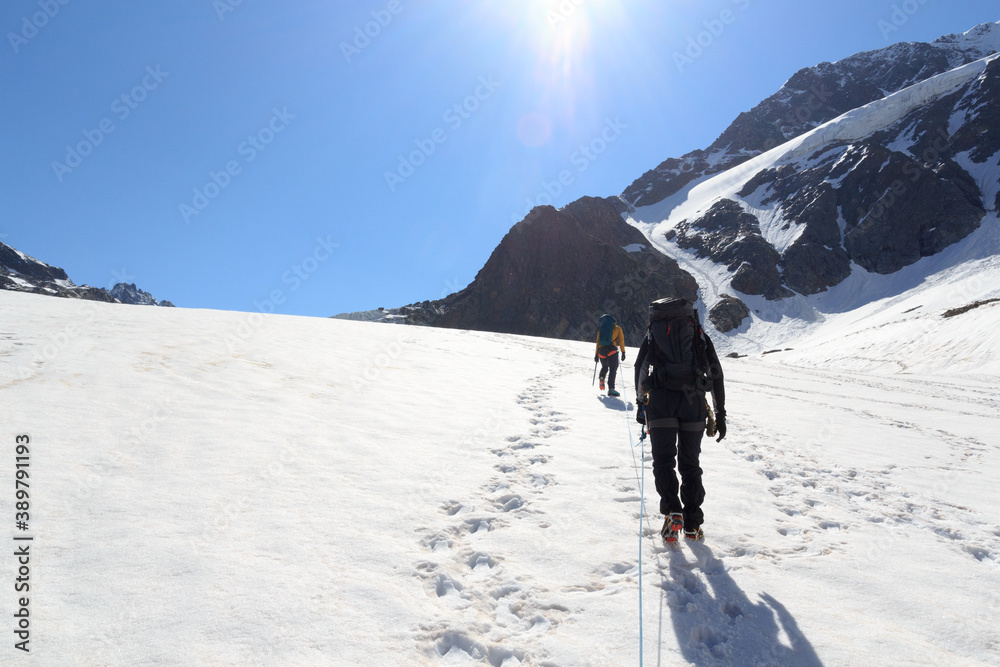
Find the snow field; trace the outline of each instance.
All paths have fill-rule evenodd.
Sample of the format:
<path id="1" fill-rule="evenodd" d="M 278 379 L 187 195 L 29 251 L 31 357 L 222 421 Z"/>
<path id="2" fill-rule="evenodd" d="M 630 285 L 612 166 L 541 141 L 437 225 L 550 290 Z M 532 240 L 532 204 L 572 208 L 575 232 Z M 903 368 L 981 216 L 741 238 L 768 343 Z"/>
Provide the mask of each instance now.
<path id="1" fill-rule="evenodd" d="M 999 393 L 995 379 L 900 373 L 886 364 L 865 372 L 809 359 L 805 351 L 725 360 L 731 433 L 724 442 L 704 441 L 706 542 L 668 552 L 657 537 L 661 520 L 645 443 L 645 517 L 640 538 L 638 449 L 631 449 L 625 403 L 592 389 L 592 344 L 503 335 L 279 316 L 119 306 L 0 292 L 1 433 L 32 435 L 33 651 L 38 664 L 393 664 L 610 665 L 639 663 L 638 553 L 641 545 L 645 664 L 991 664 L 1000 659 L 1000 637 L 991 620 L 1000 610 L 1000 496 L 995 487 Z M 631 401 L 631 351 L 618 388 Z M 13 580 L 13 558 L 0 557 L 0 580 Z M 11 618 L 14 595 L 0 595 L 0 615 Z M 0 457 L 0 480 L 12 476 L 13 456 Z"/>
<path id="2" fill-rule="evenodd" d="M 798 591 L 823 589 L 813 608 L 797 618 L 802 629 L 825 623 L 845 635 L 841 653 L 829 646 L 818 652 L 830 664 L 983 664 L 996 660 L 998 633 L 990 620 L 1000 601 L 995 594 L 1000 558 L 1000 530 L 996 522 L 999 500 L 992 479 L 998 461 L 996 387 L 949 384 L 940 378 L 828 372 L 791 368 L 770 357 L 761 360 L 739 360 L 730 364 L 733 385 L 749 380 L 754 391 L 741 393 L 746 419 L 730 450 L 754 465 L 766 482 L 769 497 L 762 502 L 767 520 L 756 524 L 761 536 L 777 533 L 780 540 L 747 549 L 758 559 L 784 560 L 783 587 L 798 579 Z M 777 572 L 767 567 L 753 578 L 764 590 Z M 739 569 L 743 560 L 729 560 L 730 568 Z"/>
<path id="3" fill-rule="evenodd" d="M 95 304 L 100 316 L 81 324 L 64 349 L 32 378 L 5 387 L 5 432 L 29 432 L 35 445 L 37 547 L 39 551 L 37 626 L 39 652 L 52 658 L 79 655 L 83 665 L 106 660 L 229 663 L 383 663 L 414 647 L 405 610 L 419 606 L 424 594 L 395 571 L 411 559 L 410 533 L 425 513 L 436 517 L 441 498 L 469 495 L 461 470 L 469 460 L 485 465 L 492 455 L 462 445 L 492 418 L 501 422 L 522 411 L 515 403 L 516 384 L 501 371 L 515 357 L 499 345 L 492 356 L 453 355 L 443 344 L 398 337 L 405 329 L 375 327 L 373 337 L 355 323 L 265 317 L 242 348 L 232 352 L 224 339 L 246 324 L 247 314 L 180 311 L 174 315 Z M 30 365 L 33 352 L 78 318 L 77 302 L 2 294 L 27 310 L 6 316 L 10 366 Z M 494 404 L 464 401 L 489 376 Z M 443 373 L 455 363 L 462 372 Z M 522 350 L 516 359 L 531 362 Z"/>

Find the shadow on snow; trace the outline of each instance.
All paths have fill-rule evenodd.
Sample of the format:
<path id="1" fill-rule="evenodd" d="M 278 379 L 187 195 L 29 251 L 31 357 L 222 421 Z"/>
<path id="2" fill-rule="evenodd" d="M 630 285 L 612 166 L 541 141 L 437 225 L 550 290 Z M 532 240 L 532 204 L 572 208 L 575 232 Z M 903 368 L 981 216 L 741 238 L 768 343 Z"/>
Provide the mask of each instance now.
<path id="1" fill-rule="evenodd" d="M 599 395 L 598 398 L 604 405 L 608 409 L 619 411 L 626 411 L 632 409 L 632 403 L 626 403 L 622 398 L 603 395 Z"/>
<path id="2" fill-rule="evenodd" d="M 761 593 L 759 602 L 753 604 L 728 573 L 722 561 L 703 543 L 689 544 L 697 560 L 688 560 L 683 551 L 666 550 L 670 560 L 668 574 L 661 566 L 660 635 L 662 640 L 664 603 L 667 607 L 683 657 L 694 665 L 775 664 L 807 667 L 822 666 L 821 662 L 788 610 L 769 594 Z M 657 664 L 670 664 L 662 662 L 662 656 L 658 656 Z M 700 570 L 705 577 L 699 577 L 694 570 Z"/>

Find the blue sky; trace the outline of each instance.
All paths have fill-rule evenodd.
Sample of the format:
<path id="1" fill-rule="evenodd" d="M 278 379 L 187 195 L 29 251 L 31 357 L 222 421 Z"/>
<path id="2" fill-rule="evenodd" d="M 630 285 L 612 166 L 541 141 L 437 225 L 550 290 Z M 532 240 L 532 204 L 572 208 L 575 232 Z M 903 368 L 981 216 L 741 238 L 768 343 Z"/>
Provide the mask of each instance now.
<path id="1" fill-rule="evenodd" d="M 0 6 L 0 71 L 2 152 L 0 241 L 64 269 L 75 282 L 109 287 L 122 278 L 180 306 L 320 316 L 438 298 L 469 284 L 511 225 L 535 202 L 562 206 L 580 196 L 613 196 L 664 159 L 709 145 L 735 117 L 775 91 L 798 69 L 900 41 L 926 41 L 1000 18 L 993 2 L 927 0 L 847 0 L 820 2 L 744 0 L 400 0 L 344 2 L 309 0 L 201 0 L 189 2 L 74 2 L 70 0 L 8 0 Z M 677 59 L 700 34 L 705 48 L 688 62 Z"/>

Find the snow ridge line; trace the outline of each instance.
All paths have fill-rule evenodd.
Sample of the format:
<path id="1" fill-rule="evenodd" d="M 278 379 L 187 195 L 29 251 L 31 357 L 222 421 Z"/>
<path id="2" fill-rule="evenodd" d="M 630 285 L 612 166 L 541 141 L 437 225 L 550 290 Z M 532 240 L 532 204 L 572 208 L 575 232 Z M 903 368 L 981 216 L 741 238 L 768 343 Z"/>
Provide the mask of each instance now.
<path id="1" fill-rule="evenodd" d="M 888 127 L 913 111 L 955 90 L 980 76 L 990 62 L 1000 56 L 995 54 L 933 77 L 863 106 L 849 111 L 806 133 L 709 179 L 691 189 L 686 200 L 669 212 L 664 220 L 692 217 L 699 210 L 705 210 L 720 197 L 740 189 L 745 182 L 763 169 L 791 162 L 808 155 L 825 146 L 861 140 L 882 128 Z"/>
<path id="2" fill-rule="evenodd" d="M 475 497 L 487 500 L 487 507 L 471 502 L 452 500 L 442 502 L 441 511 L 452 525 L 443 528 L 420 528 L 420 545 L 427 558 L 416 563 L 414 575 L 423 580 L 428 596 L 438 601 L 437 619 L 415 628 L 419 652 L 435 660 L 444 657 L 483 660 L 498 666 L 511 658 L 532 665 L 545 656 L 537 641 L 555 630 L 571 610 L 545 600 L 548 592 L 535 586 L 525 577 L 512 578 L 505 575 L 504 557 L 486 546 L 498 542 L 489 535 L 517 521 L 532 521 L 541 529 L 549 527 L 544 510 L 537 507 L 546 487 L 556 482 L 542 471 L 551 458 L 539 451 L 547 447 L 546 440 L 566 430 L 564 415 L 550 407 L 548 398 L 554 379 L 568 373 L 568 366 L 558 365 L 556 374 L 546 372 L 532 380 L 516 401 L 531 413 L 529 433 L 504 437 L 499 446 L 488 450 L 500 460 L 494 467 L 499 474 L 492 477 Z M 464 629 L 471 627 L 484 629 L 474 637 Z"/>

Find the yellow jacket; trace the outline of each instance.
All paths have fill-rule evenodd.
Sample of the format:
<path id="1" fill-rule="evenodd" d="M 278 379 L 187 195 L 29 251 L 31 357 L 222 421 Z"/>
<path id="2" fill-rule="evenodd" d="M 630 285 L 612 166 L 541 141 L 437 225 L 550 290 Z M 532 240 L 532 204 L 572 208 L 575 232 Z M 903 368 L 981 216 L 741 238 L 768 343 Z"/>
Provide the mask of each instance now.
<path id="1" fill-rule="evenodd" d="M 619 348 L 624 355 L 624 336 L 622 328 L 616 324 L 614 327 L 612 337 L 612 344 Z M 599 332 L 596 341 L 596 348 L 595 353 L 600 355 L 600 335 Z M 611 356 L 617 352 L 615 352 L 602 356 Z"/>

